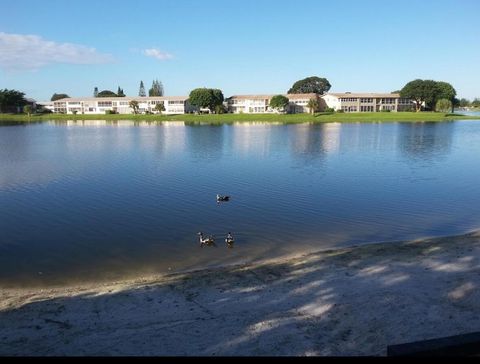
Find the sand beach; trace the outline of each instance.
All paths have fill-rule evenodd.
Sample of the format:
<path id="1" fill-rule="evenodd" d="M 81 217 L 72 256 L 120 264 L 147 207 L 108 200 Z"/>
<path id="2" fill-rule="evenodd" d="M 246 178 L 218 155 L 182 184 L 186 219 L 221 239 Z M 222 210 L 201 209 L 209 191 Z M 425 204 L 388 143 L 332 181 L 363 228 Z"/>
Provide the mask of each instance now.
<path id="1" fill-rule="evenodd" d="M 405 242 L 389 242 L 321 252 L 249 264 L 97 284 L 88 284 L 69 287 L 3 288 L 0 292 L 0 356 L 316 356 L 386 356 L 388 345 L 392 345 L 480 331 L 480 232 L 472 232 L 466 235 Z"/>

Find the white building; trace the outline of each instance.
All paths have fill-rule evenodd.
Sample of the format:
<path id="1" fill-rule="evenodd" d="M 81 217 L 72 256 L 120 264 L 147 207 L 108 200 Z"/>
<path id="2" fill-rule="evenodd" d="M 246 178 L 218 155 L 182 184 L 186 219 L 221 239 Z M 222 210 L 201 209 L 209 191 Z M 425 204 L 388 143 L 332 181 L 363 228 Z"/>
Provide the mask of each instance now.
<path id="1" fill-rule="evenodd" d="M 271 98 L 276 95 L 235 95 L 226 99 L 226 102 L 229 112 L 236 113 L 274 113 L 277 112 L 269 106 Z M 289 99 L 289 103 L 286 112 L 291 113 L 304 113 L 310 111 L 307 105 L 310 99 L 314 99 L 319 100 L 319 96 L 314 93 L 309 94 L 290 94 L 282 95 Z"/>
<path id="2" fill-rule="evenodd" d="M 155 110 L 156 104 L 163 104 L 165 111 L 162 111 L 163 114 L 182 114 L 195 111 L 195 108 L 188 103 L 188 97 L 182 96 L 165 96 L 161 97 L 109 97 L 93 98 L 66 98 L 58 100 L 54 102 L 54 113 L 77 114 L 103 114 L 112 112 L 120 114 L 133 114 L 134 112 L 130 105 L 131 101 L 138 101 L 138 112 L 142 114 L 149 113 L 159 113 Z"/>
<path id="3" fill-rule="evenodd" d="M 52 112 L 54 111 L 54 102 L 52 101 L 41 101 L 37 102 L 37 107 L 40 107 L 44 109 L 49 110 Z"/>
<path id="4" fill-rule="evenodd" d="M 413 100 L 401 98 L 398 93 L 355 93 L 347 92 L 345 93 L 328 93 L 322 96 L 322 99 L 325 103 L 324 107 L 332 108 L 336 111 L 342 110 L 344 112 L 373 112 L 390 111 L 394 112 L 403 111 L 411 111 L 415 109 L 415 104 Z"/>

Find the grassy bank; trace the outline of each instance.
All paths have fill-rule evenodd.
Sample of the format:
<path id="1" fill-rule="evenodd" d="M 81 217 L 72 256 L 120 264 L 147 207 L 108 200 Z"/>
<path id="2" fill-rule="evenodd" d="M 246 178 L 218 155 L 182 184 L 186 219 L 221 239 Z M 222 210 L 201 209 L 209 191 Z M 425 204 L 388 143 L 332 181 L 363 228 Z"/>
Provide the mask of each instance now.
<path id="1" fill-rule="evenodd" d="M 378 113 L 318 113 L 314 115 L 306 114 L 291 114 L 287 115 L 271 114 L 231 114 L 209 115 L 195 115 L 191 114 L 181 115 L 105 115 L 101 114 L 95 115 L 75 115 L 53 114 L 33 115 L 29 117 L 26 115 L 0 114 L 0 124 L 33 123 L 51 120 L 56 120 L 60 121 L 65 120 L 123 120 L 160 122 L 175 121 L 180 121 L 196 123 L 225 124 L 236 122 L 269 122 L 292 123 L 302 123 L 311 122 L 315 123 L 332 122 L 421 122 L 433 121 L 435 122 L 468 119 L 480 119 L 478 116 L 468 116 L 460 114 L 450 114 L 426 112 L 417 113 L 413 112 L 405 112 L 395 113 L 382 112 Z"/>

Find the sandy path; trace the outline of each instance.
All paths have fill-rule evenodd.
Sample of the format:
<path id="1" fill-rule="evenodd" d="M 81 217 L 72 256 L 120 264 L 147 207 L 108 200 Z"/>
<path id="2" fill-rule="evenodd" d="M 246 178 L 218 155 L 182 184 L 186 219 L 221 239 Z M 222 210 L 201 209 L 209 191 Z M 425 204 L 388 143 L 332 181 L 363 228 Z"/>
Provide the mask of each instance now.
<path id="1" fill-rule="evenodd" d="M 2 289 L 0 295 L 0 355 L 187 355 L 202 356 L 225 355 L 229 356 L 294 355 L 386 355 L 387 345 L 480 331 L 480 232 L 463 236 L 428 240 L 419 242 L 378 244 L 318 253 L 249 266 L 240 266 L 113 283 L 106 285 L 48 289 Z"/>

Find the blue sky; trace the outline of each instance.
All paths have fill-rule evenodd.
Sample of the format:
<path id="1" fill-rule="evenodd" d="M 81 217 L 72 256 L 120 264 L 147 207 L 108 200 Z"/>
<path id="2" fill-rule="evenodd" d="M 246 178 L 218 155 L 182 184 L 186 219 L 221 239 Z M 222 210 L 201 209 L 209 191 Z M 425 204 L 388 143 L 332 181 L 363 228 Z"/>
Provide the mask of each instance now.
<path id="1" fill-rule="evenodd" d="M 36 0 L 4 1 L 0 15 L 0 87 L 17 89 L 38 100 L 48 100 L 53 93 L 66 93 L 72 96 L 92 96 L 94 87 L 116 91 L 120 85 L 128 96 L 137 96 L 140 80 L 149 88 L 154 78 L 162 81 L 167 95 L 187 95 L 195 87 L 211 87 L 223 89 L 225 95 L 286 92 L 295 81 L 310 76 L 326 77 L 332 85 L 331 92 L 389 92 L 402 88 L 405 83 L 416 78 L 448 81 L 456 88 L 458 96 L 472 99 L 480 96 L 480 51 L 479 0 L 404 0 L 400 1 L 376 0 L 295 0 L 242 0 L 229 2 L 213 0 L 135 0 L 97 1 Z"/>

